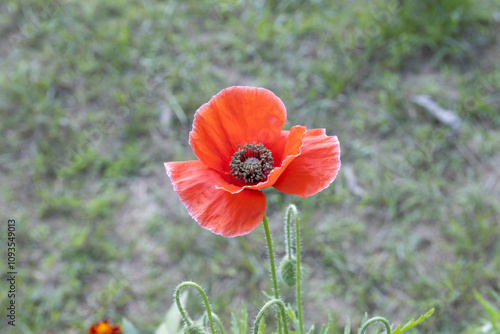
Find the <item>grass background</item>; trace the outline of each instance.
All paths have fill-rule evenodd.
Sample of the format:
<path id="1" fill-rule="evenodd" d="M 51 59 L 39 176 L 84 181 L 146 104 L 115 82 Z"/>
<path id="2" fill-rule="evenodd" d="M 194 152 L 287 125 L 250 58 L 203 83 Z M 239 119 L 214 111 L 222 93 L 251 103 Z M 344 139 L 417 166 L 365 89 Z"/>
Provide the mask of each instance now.
<path id="1" fill-rule="evenodd" d="M 18 247 L 17 324 L 13 330 L 3 319 L 0 328 L 15 333 L 84 333 L 91 323 L 107 318 L 116 323 L 125 315 L 147 334 L 158 326 L 171 303 L 174 286 L 185 279 L 203 284 L 225 325 L 244 300 L 252 317 L 266 300 L 261 291 L 271 291 L 264 236 L 261 226 L 249 235 L 228 240 L 198 227 L 178 200 L 164 171 L 163 162 L 195 158 L 187 142 L 193 115 L 198 107 L 229 85 L 264 86 L 283 99 L 288 111 L 287 129 L 298 123 L 310 128 L 325 127 L 329 134 L 340 137 L 343 167 L 332 187 L 306 200 L 269 190 L 266 194 L 276 253 L 284 255 L 282 217 L 287 203 L 295 203 L 301 211 L 305 267 L 304 290 L 306 325 L 326 323 L 330 311 L 340 329 L 348 317 L 358 326 L 365 311 L 401 323 L 435 306 L 436 314 L 418 329 L 423 333 L 461 333 L 481 325 L 485 312 L 472 293 L 476 288 L 486 299 L 499 289 L 500 255 L 500 127 L 499 0 L 427 1 L 364 0 L 350 1 L 246 0 L 157 1 L 5 0 L 0 5 L 0 163 L 2 220 L 16 218 Z M 429 94 L 444 108 L 453 110 L 464 120 L 458 136 L 409 101 L 414 94 Z M 351 167 L 365 193 L 357 197 L 349 191 L 345 170 Z M 200 301 L 189 302 L 192 314 L 201 314 Z M 291 302 L 294 291 L 284 288 L 282 295 Z M 5 309 L 8 301 L 2 292 L 0 308 Z M 2 249 L 7 230 L 2 226 Z M 5 255 L 0 264 L 6 269 Z"/>

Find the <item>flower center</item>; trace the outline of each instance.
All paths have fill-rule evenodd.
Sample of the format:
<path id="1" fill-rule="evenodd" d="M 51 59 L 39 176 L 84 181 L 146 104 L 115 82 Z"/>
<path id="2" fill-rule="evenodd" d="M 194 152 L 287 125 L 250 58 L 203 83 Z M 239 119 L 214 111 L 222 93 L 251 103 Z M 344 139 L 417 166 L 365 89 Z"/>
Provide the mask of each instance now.
<path id="1" fill-rule="evenodd" d="M 233 156 L 230 163 L 231 170 L 231 174 L 237 178 L 243 180 L 247 183 L 256 183 L 265 180 L 267 176 L 273 169 L 273 158 L 270 150 L 264 147 L 263 143 L 256 144 L 255 142 L 252 144 L 245 143 L 244 148 L 239 148 L 240 145 L 237 146 L 238 150 Z"/>
<path id="2" fill-rule="evenodd" d="M 113 332 L 113 328 L 106 322 L 102 322 L 98 324 L 93 326 L 91 329 L 92 333 L 99 334 L 112 334 Z"/>

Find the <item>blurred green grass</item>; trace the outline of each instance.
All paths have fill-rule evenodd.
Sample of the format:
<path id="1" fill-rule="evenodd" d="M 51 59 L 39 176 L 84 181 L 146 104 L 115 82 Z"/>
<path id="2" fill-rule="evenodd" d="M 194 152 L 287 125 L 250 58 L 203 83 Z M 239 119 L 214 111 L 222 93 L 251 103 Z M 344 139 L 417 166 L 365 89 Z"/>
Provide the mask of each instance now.
<path id="1" fill-rule="evenodd" d="M 500 289 L 497 276 L 500 271 L 500 158 L 499 39 L 499 1 L 336 1 L 181 1 L 76 1 L 8 0 L 0 3 L 0 126 L 3 139 L 0 143 L 1 208 L 7 217 L 18 220 L 19 262 L 19 327 L 22 333 L 82 333 L 93 321 L 126 317 L 148 332 L 155 329 L 172 300 L 173 287 L 183 279 L 198 281 L 207 289 L 215 310 L 228 324 L 231 313 L 240 308 L 243 299 L 253 316 L 264 300 L 261 291 L 270 289 L 265 244 L 260 228 L 244 238 L 224 239 L 198 227 L 178 201 L 164 172 L 163 161 L 193 159 L 187 140 L 194 111 L 224 87 L 237 84 L 269 87 L 288 107 L 288 126 L 326 127 L 329 134 L 340 136 L 343 166 L 351 166 L 366 194 L 360 199 L 349 191 L 343 169 L 330 189 L 306 200 L 272 191 L 265 191 L 278 254 L 283 254 L 281 222 L 285 203 L 294 202 L 302 211 L 307 323 L 326 323 L 330 309 L 341 329 L 348 316 L 355 325 L 366 311 L 400 322 L 436 306 L 436 314 L 419 328 L 424 333 L 458 333 L 479 323 L 475 317 L 484 313 L 472 290 Z M 444 107 L 456 111 L 463 119 L 462 131 L 456 136 L 409 101 L 413 94 L 429 94 Z M 192 301 L 190 310 L 201 311 L 200 303 Z M 284 289 L 283 295 L 290 300 L 294 292 Z M 1 309 L 7 301 L 2 294 Z"/>

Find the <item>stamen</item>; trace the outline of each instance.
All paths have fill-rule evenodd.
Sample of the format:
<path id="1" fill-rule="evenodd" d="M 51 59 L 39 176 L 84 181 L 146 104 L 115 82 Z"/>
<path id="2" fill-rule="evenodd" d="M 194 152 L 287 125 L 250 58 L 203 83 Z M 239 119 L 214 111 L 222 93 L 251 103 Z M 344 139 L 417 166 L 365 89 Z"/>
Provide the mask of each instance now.
<path id="1" fill-rule="evenodd" d="M 238 151 L 233 156 L 230 163 L 231 170 L 231 174 L 237 178 L 251 184 L 260 182 L 266 179 L 268 174 L 273 170 L 273 160 L 271 151 L 265 147 L 262 143 L 256 144 L 254 141 L 253 144 L 245 144 L 241 149 L 239 144 L 237 147 Z"/>

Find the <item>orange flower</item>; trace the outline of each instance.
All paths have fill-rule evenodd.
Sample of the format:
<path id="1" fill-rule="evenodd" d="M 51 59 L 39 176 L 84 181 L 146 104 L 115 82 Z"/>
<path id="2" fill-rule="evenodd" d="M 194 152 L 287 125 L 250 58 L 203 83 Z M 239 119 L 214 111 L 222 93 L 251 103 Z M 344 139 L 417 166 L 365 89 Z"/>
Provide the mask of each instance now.
<path id="1" fill-rule="evenodd" d="M 103 322 L 96 323 L 91 326 L 89 330 L 89 334 L 122 334 L 120 327 L 113 327 L 109 324 L 107 320 Z"/>
<path id="2" fill-rule="evenodd" d="M 175 191 L 193 218 L 201 226 L 217 234 L 227 237 L 233 237 L 249 233 L 262 221 L 266 206 L 265 195 L 259 190 L 273 186 L 284 193 L 307 197 L 313 195 L 329 186 L 336 176 L 340 167 L 340 150 L 337 136 L 327 136 L 324 129 L 306 130 L 305 126 L 294 126 L 288 131 L 282 130 L 286 117 L 286 110 L 281 100 L 270 91 L 264 88 L 244 87 L 227 87 L 196 111 L 189 142 L 198 160 L 165 163 L 166 171 L 172 182 Z"/>

